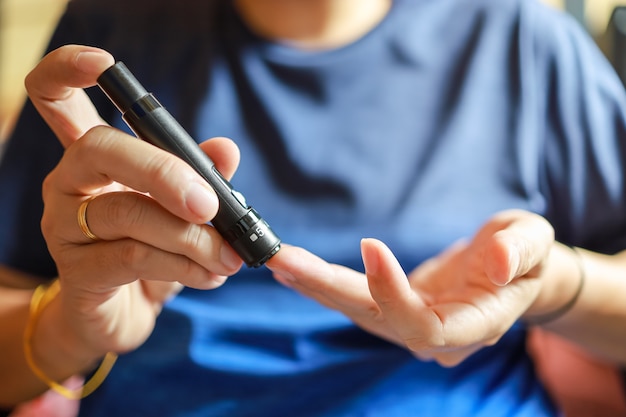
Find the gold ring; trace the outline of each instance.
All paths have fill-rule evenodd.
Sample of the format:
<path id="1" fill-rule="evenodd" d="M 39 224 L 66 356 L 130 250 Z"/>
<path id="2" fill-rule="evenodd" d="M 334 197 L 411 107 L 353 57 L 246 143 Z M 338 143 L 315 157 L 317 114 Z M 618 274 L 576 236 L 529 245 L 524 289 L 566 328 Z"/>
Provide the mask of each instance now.
<path id="1" fill-rule="evenodd" d="M 84 236 L 93 241 L 97 241 L 100 240 L 90 229 L 87 222 L 87 210 L 89 203 L 97 196 L 93 195 L 87 199 L 82 202 L 79 207 L 77 213 L 77 217 L 78 225 L 80 229 Z"/>

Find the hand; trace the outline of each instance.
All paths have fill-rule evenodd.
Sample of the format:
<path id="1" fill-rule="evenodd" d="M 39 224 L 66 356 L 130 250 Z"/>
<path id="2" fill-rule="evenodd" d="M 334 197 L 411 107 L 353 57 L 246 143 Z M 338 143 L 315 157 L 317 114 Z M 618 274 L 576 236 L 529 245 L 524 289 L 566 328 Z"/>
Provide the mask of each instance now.
<path id="1" fill-rule="evenodd" d="M 216 288 L 241 267 L 242 262 L 214 229 L 206 224 L 217 212 L 218 201 L 212 189 L 193 169 L 176 157 L 108 126 L 102 120 L 82 89 L 96 84 L 97 77 L 115 61 L 109 54 L 99 49 L 73 45 L 61 48 L 48 54 L 28 76 L 26 82 L 28 93 L 35 106 L 67 149 L 61 161 L 45 180 L 43 191 L 45 207 L 42 222 L 43 234 L 57 266 L 62 290 L 56 303 L 56 311 L 61 315 L 62 331 L 78 346 L 96 358 L 108 351 L 122 352 L 136 348 L 148 337 L 164 301 L 180 290 L 181 284 L 203 289 Z M 232 141 L 222 138 L 205 142 L 202 146 L 225 176 L 230 177 L 236 169 L 239 158 L 238 150 Z M 90 229 L 99 238 L 96 242 L 83 235 L 77 223 L 77 209 L 89 197 L 95 197 L 89 204 L 86 218 Z"/>
<path id="2" fill-rule="evenodd" d="M 300 248 L 286 246 L 267 263 L 277 280 L 318 301 L 326 306 L 342 312 L 363 329 L 408 349 L 417 357 L 426 360 L 434 360 L 445 366 L 456 365 L 483 346 L 494 344 L 529 307 L 537 297 L 541 286 L 540 278 L 554 239 L 552 228 L 543 218 L 530 213 L 515 210 L 500 213 L 488 221 L 470 242 L 458 242 L 439 255 L 424 262 L 407 276 L 391 252 L 381 241 L 364 239 L 361 246 L 366 275 L 341 266 L 330 264 Z"/>

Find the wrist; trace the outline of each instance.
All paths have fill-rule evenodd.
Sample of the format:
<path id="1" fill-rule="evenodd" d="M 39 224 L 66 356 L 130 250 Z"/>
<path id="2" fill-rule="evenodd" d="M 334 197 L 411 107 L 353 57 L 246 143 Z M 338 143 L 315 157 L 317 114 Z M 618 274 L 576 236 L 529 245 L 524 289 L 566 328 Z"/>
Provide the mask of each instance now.
<path id="1" fill-rule="evenodd" d="M 40 285 L 34 292 L 31 301 L 29 311 L 29 318 L 24 333 L 24 341 L 23 345 L 26 362 L 33 373 L 52 390 L 65 397 L 71 400 L 78 400 L 90 394 L 97 389 L 108 375 L 118 356 L 114 353 L 106 353 L 101 364 L 90 379 L 82 386 L 78 388 L 69 388 L 58 382 L 58 378 L 52 377 L 41 368 L 35 360 L 33 345 L 33 338 L 34 331 L 45 308 L 49 306 L 51 302 L 56 299 L 60 291 L 60 282 L 57 280 L 48 286 Z M 55 371 L 62 376 L 71 367 L 62 362 L 61 367 Z M 82 358 L 75 358 L 73 363 L 77 365 Z M 60 344 L 59 347 L 64 346 Z"/>
<path id="2" fill-rule="evenodd" d="M 56 294 L 44 305 L 39 305 L 39 311 L 35 312 L 31 309 L 28 327 L 32 325 L 32 333 L 29 341 L 33 362 L 50 378 L 54 380 L 64 380 L 73 375 L 86 373 L 93 369 L 106 352 L 89 348 L 81 338 L 73 332 L 69 324 L 70 320 L 65 317 L 62 305 L 62 294 Z"/>
<path id="3" fill-rule="evenodd" d="M 584 289 L 587 278 L 587 274 L 583 257 L 579 249 L 556 243 L 553 247 L 541 277 L 542 282 L 541 289 L 537 298 L 522 317 L 529 325 L 542 325 L 555 321 L 568 313 L 578 301 Z"/>

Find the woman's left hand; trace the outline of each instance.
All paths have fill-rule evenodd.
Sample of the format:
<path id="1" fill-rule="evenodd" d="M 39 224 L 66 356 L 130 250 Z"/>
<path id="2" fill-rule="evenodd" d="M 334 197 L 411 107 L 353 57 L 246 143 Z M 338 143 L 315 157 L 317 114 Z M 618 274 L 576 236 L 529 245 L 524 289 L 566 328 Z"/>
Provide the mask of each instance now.
<path id="1" fill-rule="evenodd" d="M 382 242 L 372 239 L 363 239 L 361 248 L 366 274 L 338 265 L 330 264 L 301 248 L 286 246 L 267 263 L 277 280 L 328 307 L 342 312 L 365 330 L 406 348 L 420 359 L 435 360 L 446 367 L 456 365 L 481 348 L 495 343 L 534 302 L 541 290 L 541 276 L 554 240 L 554 231 L 546 220 L 537 215 L 519 210 L 508 210 L 500 213 L 491 218 L 469 242 L 458 242 L 437 256 L 422 263 L 407 276 L 392 253 Z"/>

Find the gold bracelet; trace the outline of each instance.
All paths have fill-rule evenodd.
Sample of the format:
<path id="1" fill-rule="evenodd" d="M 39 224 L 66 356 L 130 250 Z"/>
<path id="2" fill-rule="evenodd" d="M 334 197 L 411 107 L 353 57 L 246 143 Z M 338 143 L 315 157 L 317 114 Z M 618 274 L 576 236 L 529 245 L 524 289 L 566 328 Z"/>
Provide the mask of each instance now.
<path id="1" fill-rule="evenodd" d="M 575 255 L 577 265 L 579 272 L 579 283 L 575 293 L 567 303 L 554 311 L 544 314 L 529 317 L 525 319 L 525 322 L 530 325 L 541 325 L 552 321 L 560 317 L 572 308 L 579 298 L 582 292 L 586 279 L 586 273 L 580 252 L 574 246 L 569 246 Z"/>
<path id="2" fill-rule="evenodd" d="M 89 380 L 81 387 L 77 389 L 70 389 L 56 382 L 47 376 L 34 362 L 31 342 L 35 327 L 45 307 L 56 297 L 60 290 L 60 285 L 57 279 L 50 285 L 42 284 L 37 287 L 31 299 L 29 320 L 26 326 L 24 333 L 23 347 L 26 361 L 32 372 L 51 389 L 66 398 L 74 400 L 78 400 L 87 396 L 96 390 L 107 377 L 117 358 L 117 354 L 110 352 L 106 354 L 100 366 Z"/>

